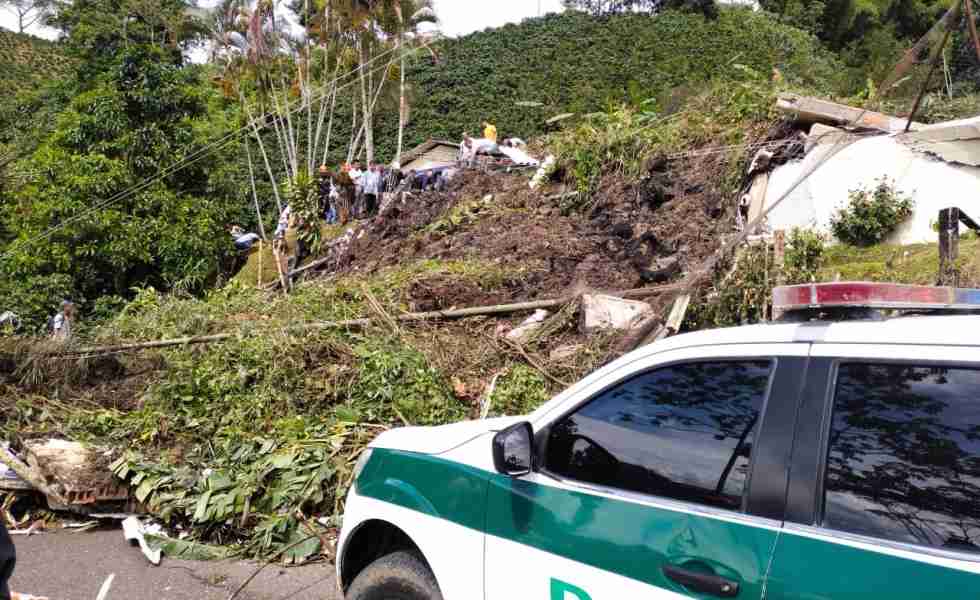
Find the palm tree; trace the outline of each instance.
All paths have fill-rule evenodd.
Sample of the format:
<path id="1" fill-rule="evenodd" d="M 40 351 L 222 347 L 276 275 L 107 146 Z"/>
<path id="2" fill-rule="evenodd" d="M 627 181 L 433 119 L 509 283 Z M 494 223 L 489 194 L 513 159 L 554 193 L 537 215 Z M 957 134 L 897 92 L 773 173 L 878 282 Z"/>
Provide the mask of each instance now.
<path id="1" fill-rule="evenodd" d="M 397 147 L 395 157 L 396 161 L 400 160 L 403 151 L 404 131 L 409 115 L 409 108 L 406 91 L 406 71 L 404 46 L 406 34 L 417 35 L 421 26 L 426 23 L 437 24 L 438 20 L 433 8 L 431 0 L 394 0 L 393 5 L 397 19 L 398 51 L 400 63 L 399 108 L 399 122 Z M 407 13 L 408 19 L 404 18 Z"/>

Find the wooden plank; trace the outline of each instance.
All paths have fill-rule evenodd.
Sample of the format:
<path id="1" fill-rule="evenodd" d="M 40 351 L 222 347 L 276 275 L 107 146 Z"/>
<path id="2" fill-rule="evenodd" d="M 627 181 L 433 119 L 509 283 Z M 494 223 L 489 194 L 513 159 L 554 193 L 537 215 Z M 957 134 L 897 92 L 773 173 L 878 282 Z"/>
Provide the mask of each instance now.
<path id="1" fill-rule="evenodd" d="M 747 222 L 752 223 L 756 221 L 760 215 L 762 215 L 766 208 L 765 203 L 766 196 L 769 186 L 770 174 L 767 172 L 756 175 L 748 194 L 749 212 L 748 210 Z"/>
<path id="2" fill-rule="evenodd" d="M 958 208 L 948 208 L 940 211 L 939 218 L 939 285 L 957 287 L 959 283 L 959 275 L 957 267 L 959 234 L 960 212 Z"/>
<path id="3" fill-rule="evenodd" d="M 785 281 L 784 272 L 785 262 L 786 232 L 783 230 L 777 230 L 774 234 L 774 263 L 776 274 L 776 285 L 783 285 Z"/>
<path id="4" fill-rule="evenodd" d="M 691 294 L 682 294 L 676 298 L 666 322 L 652 333 L 644 340 L 642 345 L 649 344 L 677 334 L 681 328 L 692 298 Z"/>
<path id="5" fill-rule="evenodd" d="M 793 94 L 781 94 L 777 100 L 777 110 L 786 114 L 795 115 L 798 120 L 809 123 L 820 123 L 837 126 L 843 125 L 877 130 L 892 133 L 898 133 L 906 130 L 906 120 L 876 112 L 844 105 L 816 98 L 801 96 Z M 925 126 L 920 123 L 912 123 L 912 130 Z"/>

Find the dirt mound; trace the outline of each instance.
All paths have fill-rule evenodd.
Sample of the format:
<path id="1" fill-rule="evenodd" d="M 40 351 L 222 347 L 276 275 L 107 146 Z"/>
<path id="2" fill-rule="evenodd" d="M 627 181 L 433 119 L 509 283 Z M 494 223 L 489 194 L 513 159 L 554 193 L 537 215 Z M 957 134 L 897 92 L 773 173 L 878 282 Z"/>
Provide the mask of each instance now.
<path id="1" fill-rule="evenodd" d="M 326 272 L 371 272 L 415 260 L 480 261 L 516 275 L 492 291 L 445 275 L 413 283 L 409 293 L 413 309 L 426 310 L 552 297 L 583 289 L 608 290 L 628 289 L 674 280 L 715 252 L 724 236 L 734 231 L 736 203 L 725 190 L 718 174 L 729 168 L 730 154 L 705 152 L 703 156 L 678 161 L 650 160 L 647 174 L 635 182 L 619 174 L 606 175 L 593 196 L 579 195 L 563 184 L 554 183 L 544 189 L 531 191 L 526 175 L 463 172 L 446 191 L 409 195 L 389 203 L 377 219 L 361 225 L 331 249 L 334 258 L 321 265 Z"/>

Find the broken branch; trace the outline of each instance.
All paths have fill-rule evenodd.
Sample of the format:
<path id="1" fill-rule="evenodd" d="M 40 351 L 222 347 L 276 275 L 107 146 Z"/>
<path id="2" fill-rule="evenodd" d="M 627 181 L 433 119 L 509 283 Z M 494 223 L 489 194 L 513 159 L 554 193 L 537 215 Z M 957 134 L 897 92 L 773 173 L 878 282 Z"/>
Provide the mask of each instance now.
<path id="1" fill-rule="evenodd" d="M 43 478 L 27 465 L 23 463 L 18 459 L 5 447 L 0 444 L 0 461 L 7 466 L 18 476 L 46 496 L 59 504 L 67 504 L 64 498 L 56 491 L 46 484 Z"/>
<path id="2" fill-rule="evenodd" d="M 414 322 L 458 319 L 479 316 L 488 316 L 501 315 L 560 307 L 574 300 L 577 296 L 569 296 L 561 298 L 528 302 L 418 313 L 407 313 L 393 317 L 394 322 Z M 82 348 L 55 354 L 59 356 L 97 356 L 125 352 L 214 343 L 230 340 L 240 335 L 247 336 L 248 332 L 240 333 L 225 333 L 203 336 L 192 336 L 181 338 L 110 346 Z M 347 329 L 368 327 L 374 321 L 372 317 L 334 322 L 316 322 L 287 327 L 286 331 L 300 331 L 320 329 Z M 662 286 L 629 290 L 612 294 L 625 298 L 642 298 L 680 289 L 677 285 Z"/>

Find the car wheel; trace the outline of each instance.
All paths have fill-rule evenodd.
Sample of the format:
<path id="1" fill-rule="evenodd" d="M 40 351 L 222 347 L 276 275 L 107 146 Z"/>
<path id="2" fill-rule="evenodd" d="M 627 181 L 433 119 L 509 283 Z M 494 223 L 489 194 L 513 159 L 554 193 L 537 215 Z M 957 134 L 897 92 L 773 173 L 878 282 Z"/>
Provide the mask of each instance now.
<path id="1" fill-rule="evenodd" d="M 347 593 L 346 600 L 442 600 L 442 596 L 435 578 L 431 571 L 417 555 L 406 551 L 400 551 L 379 558 L 357 575 Z"/>

